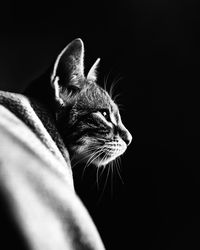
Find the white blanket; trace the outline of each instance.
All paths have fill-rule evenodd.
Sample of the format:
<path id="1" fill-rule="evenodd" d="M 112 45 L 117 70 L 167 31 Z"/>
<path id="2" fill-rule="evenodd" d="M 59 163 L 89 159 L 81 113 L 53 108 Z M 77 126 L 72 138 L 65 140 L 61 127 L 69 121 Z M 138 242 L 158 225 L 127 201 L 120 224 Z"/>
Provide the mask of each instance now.
<path id="1" fill-rule="evenodd" d="M 61 153 L 57 146 L 30 105 L 28 101 L 25 97 L 18 95 L 0 92 L 0 127 L 0 203 L 9 211 L 7 215 L 11 218 L 25 243 L 26 249 L 43 250 L 92 249 L 98 250 L 105 249 L 94 224 L 86 209 L 77 196 L 74 190 L 70 162 L 66 161 L 67 157 L 67 152 Z M 32 130 L 24 121 L 15 115 L 14 111 L 15 109 L 22 113 L 31 125 L 33 121 L 36 131 Z M 3 235 L 5 229 L 1 228 L 0 240 L 6 237 L 12 241 L 13 234 Z M 19 111 L 16 105 L 23 106 L 26 101 L 26 112 Z M 22 250 L 18 245 L 13 248 Z M 5 234 L 8 234 L 9 230 L 5 230 Z M 4 246 L 4 249 L 11 249 Z M 0 227 L 5 226 L 0 223 Z M 17 104 L 15 102 L 16 98 Z"/>

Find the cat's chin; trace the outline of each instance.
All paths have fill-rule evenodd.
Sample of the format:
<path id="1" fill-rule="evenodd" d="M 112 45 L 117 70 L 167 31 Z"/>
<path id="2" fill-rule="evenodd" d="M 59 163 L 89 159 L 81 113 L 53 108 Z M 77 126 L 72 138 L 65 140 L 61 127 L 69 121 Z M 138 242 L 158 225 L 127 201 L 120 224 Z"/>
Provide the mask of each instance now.
<path id="1" fill-rule="evenodd" d="M 98 159 L 93 162 L 93 166 L 94 165 L 97 167 L 104 167 L 113 161 L 120 156 L 111 156 L 105 159 Z"/>
<path id="2" fill-rule="evenodd" d="M 122 154 L 117 154 L 119 155 L 112 155 L 105 157 L 100 157 L 96 159 L 91 162 L 89 162 L 90 157 L 84 161 L 83 161 L 87 166 L 87 164 L 90 165 L 90 164 L 96 167 L 106 167 L 106 165 L 107 165 L 119 157 Z"/>

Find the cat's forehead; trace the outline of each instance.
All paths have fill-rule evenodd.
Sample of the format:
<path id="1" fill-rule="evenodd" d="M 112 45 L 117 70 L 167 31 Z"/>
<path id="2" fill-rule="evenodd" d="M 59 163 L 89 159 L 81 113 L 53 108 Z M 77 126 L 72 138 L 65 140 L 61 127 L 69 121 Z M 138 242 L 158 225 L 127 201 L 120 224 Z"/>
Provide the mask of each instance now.
<path id="1" fill-rule="evenodd" d="M 95 84 L 91 84 L 88 86 L 82 91 L 81 92 L 79 96 L 78 101 L 79 105 L 82 105 L 82 107 L 86 107 L 92 109 L 108 109 L 113 112 L 117 111 L 118 110 L 117 106 L 106 91 L 102 88 L 99 86 Z"/>

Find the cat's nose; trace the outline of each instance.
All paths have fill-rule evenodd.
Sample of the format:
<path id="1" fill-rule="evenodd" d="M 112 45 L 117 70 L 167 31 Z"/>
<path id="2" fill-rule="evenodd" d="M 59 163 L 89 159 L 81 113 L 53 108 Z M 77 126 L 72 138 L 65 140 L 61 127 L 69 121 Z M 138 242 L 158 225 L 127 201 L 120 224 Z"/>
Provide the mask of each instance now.
<path id="1" fill-rule="evenodd" d="M 123 139 L 127 146 L 130 145 L 130 144 L 132 140 L 132 136 L 128 130 L 123 126 L 123 129 L 121 129 L 120 134 L 121 138 Z"/>
<path id="2" fill-rule="evenodd" d="M 123 139 L 127 145 L 127 146 L 130 145 L 130 144 L 132 140 L 132 136 L 128 130 L 127 129 L 126 136 L 123 137 Z"/>

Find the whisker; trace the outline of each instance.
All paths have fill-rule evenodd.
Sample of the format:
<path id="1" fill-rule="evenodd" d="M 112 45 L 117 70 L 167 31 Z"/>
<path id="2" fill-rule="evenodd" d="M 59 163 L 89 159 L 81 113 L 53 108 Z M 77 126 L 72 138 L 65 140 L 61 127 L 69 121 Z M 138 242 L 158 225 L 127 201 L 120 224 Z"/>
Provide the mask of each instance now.
<path id="1" fill-rule="evenodd" d="M 87 166 L 91 165 L 89 163 L 90 159 L 92 161 L 91 159 L 97 154 L 95 153 L 94 152 L 86 163 L 83 169 L 82 175 L 82 179 L 83 179 L 85 171 L 87 167 Z"/>
<path id="2" fill-rule="evenodd" d="M 108 92 L 107 87 L 109 78 L 111 74 L 112 70 L 112 68 L 108 73 L 106 77 L 104 77 L 104 90 Z"/>
<path id="3" fill-rule="evenodd" d="M 113 184 L 114 170 L 114 162 L 112 161 L 110 165 L 111 171 L 111 199 L 113 196 Z"/>
<path id="4" fill-rule="evenodd" d="M 71 159 L 72 165 L 72 169 L 80 163 L 84 161 L 87 157 L 88 156 L 82 157 L 82 158 L 78 160 L 73 163 L 73 161 L 74 161 L 76 156 L 74 156 L 74 159 Z"/>
<path id="5" fill-rule="evenodd" d="M 111 98 L 113 99 L 115 103 L 118 103 L 118 100 L 121 95 L 121 93 L 119 93 L 115 95 Z"/>
<path id="6" fill-rule="evenodd" d="M 104 156 L 103 159 L 102 158 L 98 164 L 96 175 L 97 188 L 98 186 L 99 188 L 99 181 L 103 174 L 106 167 L 104 164 L 103 166 L 101 165 L 104 160 L 105 160 L 106 156 Z M 99 173 L 100 169 L 102 169 L 100 173 L 100 176 Z"/>
<path id="7" fill-rule="evenodd" d="M 117 103 L 118 108 L 120 111 L 124 111 L 125 110 L 125 106 L 122 104 L 118 103 L 118 100 Z M 116 102 L 116 101 L 115 100 L 115 102 Z"/>
<path id="8" fill-rule="evenodd" d="M 108 154 L 105 154 L 98 164 L 98 168 L 100 168 L 101 167 L 104 160 L 106 159 L 107 155 Z M 104 172 L 106 167 L 104 165 L 101 173 L 100 176 L 100 178 L 103 174 L 103 172 Z"/>
<path id="9" fill-rule="evenodd" d="M 100 202 L 102 198 L 105 191 L 105 190 L 107 183 L 110 172 L 110 168 L 105 168 L 103 169 L 107 169 L 107 173 L 104 185 L 100 196 L 98 200 L 98 204 Z"/>
<path id="10" fill-rule="evenodd" d="M 96 174 L 96 180 L 97 188 L 99 188 L 99 171 L 101 167 L 99 166 L 95 169 L 97 169 Z"/>
<path id="11" fill-rule="evenodd" d="M 122 77 L 117 78 L 119 79 L 115 78 L 111 84 L 109 92 L 109 94 L 113 100 L 116 99 L 114 96 L 115 89 L 120 80 L 121 80 L 124 78 Z"/>
<path id="12" fill-rule="evenodd" d="M 77 160 L 76 162 L 72 164 L 72 168 L 73 168 L 77 165 L 82 162 L 86 159 L 88 158 L 88 154 L 90 153 L 94 153 L 96 149 L 96 147 L 90 149 L 86 149 L 85 152 L 85 156 L 82 156 L 82 158 Z M 71 162 L 73 162 L 75 160 L 76 156 L 76 154 L 73 154 L 75 155 L 71 158 Z"/>
<path id="13" fill-rule="evenodd" d="M 83 170 L 82 177 L 82 179 L 86 168 L 91 164 L 93 164 L 91 163 L 95 161 L 94 160 L 98 158 L 103 152 L 101 148 L 100 150 L 98 150 L 92 154 L 92 155 L 88 160 L 86 163 L 86 164 Z"/>
<path id="14" fill-rule="evenodd" d="M 117 160 L 115 161 L 116 165 L 116 170 L 120 179 L 123 185 L 124 183 L 124 182 L 120 173 L 120 164 L 121 158 L 119 157 L 115 159 Z"/>
<path id="15" fill-rule="evenodd" d="M 89 165 L 103 153 L 102 149 L 100 149 L 95 152 L 94 153 L 89 159 L 86 164 L 86 167 Z"/>

